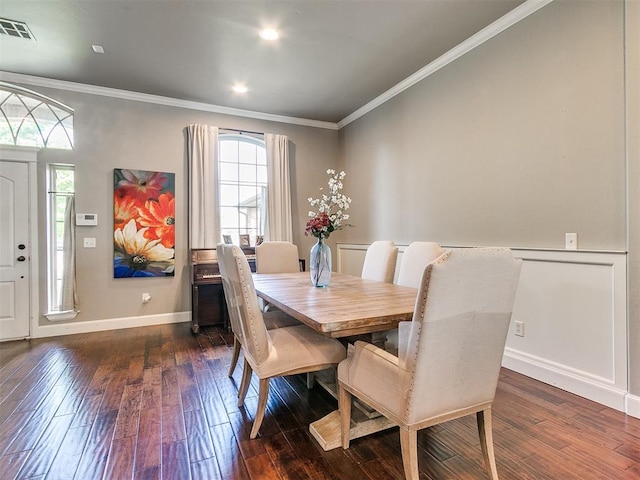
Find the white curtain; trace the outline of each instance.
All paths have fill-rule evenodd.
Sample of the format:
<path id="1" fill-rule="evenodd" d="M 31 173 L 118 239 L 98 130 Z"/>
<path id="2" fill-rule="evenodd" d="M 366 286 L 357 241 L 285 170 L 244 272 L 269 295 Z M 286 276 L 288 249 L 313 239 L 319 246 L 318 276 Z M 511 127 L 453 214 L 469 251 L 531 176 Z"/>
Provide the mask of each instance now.
<path id="1" fill-rule="evenodd" d="M 258 205 L 259 211 L 259 215 L 260 221 L 259 230 L 262 235 L 268 239 L 267 235 L 268 229 L 268 224 L 267 201 L 267 187 L 261 187 L 260 192 L 260 196 L 262 200 Z"/>
<path id="2" fill-rule="evenodd" d="M 75 200 L 73 195 L 68 195 L 66 203 L 63 230 L 63 271 L 61 289 L 61 298 L 60 311 L 77 311 L 78 305 L 76 274 L 75 209 Z"/>
<path id="3" fill-rule="evenodd" d="M 186 127 L 187 143 L 187 151 L 189 170 L 189 242 L 190 248 L 215 248 L 220 239 L 220 226 L 218 192 L 218 127 L 203 125 L 191 125 Z"/>
<path id="4" fill-rule="evenodd" d="M 289 166 L 288 139 L 286 135 L 272 134 L 265 134 L 265 139 L 267 162 L 268 185 L 267 192 L 267 226 L 265 237 L 272 241 L 293 241 Z"/>

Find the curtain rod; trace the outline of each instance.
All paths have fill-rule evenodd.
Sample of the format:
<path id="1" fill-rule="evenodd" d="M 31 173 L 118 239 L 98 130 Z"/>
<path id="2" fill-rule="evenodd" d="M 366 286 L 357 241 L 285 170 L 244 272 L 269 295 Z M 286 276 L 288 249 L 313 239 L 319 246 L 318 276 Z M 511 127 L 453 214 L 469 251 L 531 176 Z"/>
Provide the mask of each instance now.
<path id="1" fill-rule="evenodd" d="M 220 127 L 219 130 L 224 130 L 236 132 L 242 134 L 247 134 L 262 135 L 266 134 L 263 132 L 259 132 L 244 130 L 236 129 L 232 128 Z"/>
<path id="2" fill-rule="evenodd" d="M 65 195 L 74 196 L 75 194 L 75 192 L 65 192 L 51 191 L 46 192 L 50 194 Z"/>

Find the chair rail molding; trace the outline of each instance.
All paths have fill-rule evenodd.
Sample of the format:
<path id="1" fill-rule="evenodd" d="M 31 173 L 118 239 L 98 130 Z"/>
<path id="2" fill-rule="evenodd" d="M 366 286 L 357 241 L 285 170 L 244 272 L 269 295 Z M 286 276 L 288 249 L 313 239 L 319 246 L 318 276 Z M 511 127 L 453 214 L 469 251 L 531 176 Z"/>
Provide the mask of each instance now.
<path id="1" fill-rule="evenodd" d="M 524 261 L 502 365 L 507 368 L 634 416 L 640 418 L 640 397 L 629 394 L 628 379 L 627 276 L 627 252 L 568 250 L 532 249 L 512 247 L 513 254 Z M 337 247 L 337 271 L 358 275 L 367 245 L 339 243 Z M 514 326 L 516 321 L 524 324 L 524 336 L 516 336 Z M 398 266 L 402 261 L 403 246 L 399 247 Z"/>

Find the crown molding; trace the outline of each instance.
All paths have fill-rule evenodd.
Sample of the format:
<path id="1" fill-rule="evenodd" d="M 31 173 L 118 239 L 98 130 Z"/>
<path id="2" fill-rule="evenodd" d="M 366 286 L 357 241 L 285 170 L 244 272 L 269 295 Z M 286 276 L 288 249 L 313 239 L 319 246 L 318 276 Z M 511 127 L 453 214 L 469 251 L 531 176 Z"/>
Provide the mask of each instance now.
<path id="1" fill-rule="evenodd" d="M 15 73 L 0 71 L 0 80 L 17 83 L 94 95 L 104 96 L 114 98 L 188 109 L 256 119 L 289 124 L 334 130 L 338 130 L 337 123 L 294 117 L 284 116 L 216 105 L 142 93 L 84 84 Z"/>
<path id="2" fill-rule="evenodd" d="M 441 56 L 352 113 L 337 123 L 338 130 L 373 110 L 415 84 L 426 78 L 475 48 L 552 2 L 554 0 L 527 0 L 527 1 L 467 39 Z"/>
<path id="3" fill-rule="evenodd" d="M 447 65 L 552 2 L 554 0 L 528 0 L 519 6 L 452 49 L 355 111 L 337 123 L 295 117 L 291 117 L 215 105 L 104 87 L 96 86 L 15 73 L 0 71 L 0 80 L 95 95 L 195 110 L 283 123 L 333 130 L 338 130 L 366 114 Z"/>

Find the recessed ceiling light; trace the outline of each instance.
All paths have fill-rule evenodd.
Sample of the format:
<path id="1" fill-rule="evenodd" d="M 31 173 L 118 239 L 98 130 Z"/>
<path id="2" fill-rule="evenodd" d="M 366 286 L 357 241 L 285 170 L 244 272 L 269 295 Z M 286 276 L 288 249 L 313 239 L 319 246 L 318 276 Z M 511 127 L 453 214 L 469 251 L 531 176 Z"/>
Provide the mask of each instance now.
<path id="1" fill-rule="evenodd" d="M 260 37 L 265 40 L 271 41 L 275 40 L 279 38 L 279 33 L 274 29 L 267 28 L 260 31 L 259 34 Z"/>
<path id="2" fill-rule="evenodd" d="M 249 90 L 248 89 L 246 86 L 239 84 L 232 86 L 233 91 L 237 93 L 245 93 Z"/>
<path id="3" fill-rule="evenodd" d="M 96 53 L 100 54 L 104 53 L 104 48 L 100 45 L 95 44 L 93 45 L 92 46 L 92 50 Z"/>

